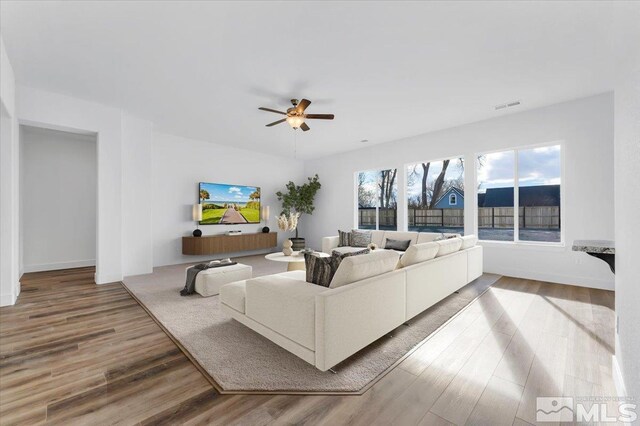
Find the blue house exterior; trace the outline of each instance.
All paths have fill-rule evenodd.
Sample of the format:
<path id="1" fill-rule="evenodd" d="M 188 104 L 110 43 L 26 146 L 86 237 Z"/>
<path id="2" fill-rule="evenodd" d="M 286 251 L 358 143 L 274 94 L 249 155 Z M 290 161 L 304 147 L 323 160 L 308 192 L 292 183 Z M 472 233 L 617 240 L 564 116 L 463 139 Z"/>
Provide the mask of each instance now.
<path id="1" fill-rule="evenodd" d="M 456 188 L 450 188 L 440 197 L 434 206 L 435 209 L 464 209 L 464 193 Z"/>

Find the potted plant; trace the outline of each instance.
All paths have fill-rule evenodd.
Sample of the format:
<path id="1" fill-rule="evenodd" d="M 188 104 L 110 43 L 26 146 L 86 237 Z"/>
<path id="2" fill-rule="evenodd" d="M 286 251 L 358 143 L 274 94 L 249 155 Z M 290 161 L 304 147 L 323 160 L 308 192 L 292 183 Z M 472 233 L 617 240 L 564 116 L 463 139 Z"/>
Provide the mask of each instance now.
<path id="1" fill-rule="evenodd" d="M 307 182 L 302 185 L 297 185 L 291 181 L 286 184 L 285 191 L 279 191 L 276 193 L 278 200 L 282 202 L 282 210 L 281 214 L 298 214 L 298 217 L 303 214 L 312 214 L 315 208 L 313 204 L 317 192 L 321 187 L 317 173 L 314 177 L 309 177 Z M 295 237 L 290 239 L 293 243 L 293 250 L 297 251 L 305 248 L 305 239 L 298 236 L 298 230 L 296 225 L 295 232 Z"/>

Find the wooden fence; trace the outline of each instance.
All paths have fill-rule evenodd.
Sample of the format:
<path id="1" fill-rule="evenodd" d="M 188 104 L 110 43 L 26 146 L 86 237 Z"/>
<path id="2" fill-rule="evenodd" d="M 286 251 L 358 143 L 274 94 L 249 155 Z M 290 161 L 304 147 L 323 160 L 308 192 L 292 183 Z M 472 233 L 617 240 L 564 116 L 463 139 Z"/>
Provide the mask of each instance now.
<path id="1" fill-rule="evenodd" d="M 408 226 L 413 227 L 464 227 L 464 209 L 442 209 L 408 208 Z M 532 207 L 519 207 L 519 228 L 545 229 L 555 229 L 560 228 L 560 206 L 536 206 Z M 478 228 L 514 228 L 514 222 L 513 207 L 480 207 L 478 211 Z M 376 208 L 372 208 L 359 208 L 359 226 L 376 228 Z M 380 216 L 379 227 L 397 226 L 397 209 L 379 208 Z"/>

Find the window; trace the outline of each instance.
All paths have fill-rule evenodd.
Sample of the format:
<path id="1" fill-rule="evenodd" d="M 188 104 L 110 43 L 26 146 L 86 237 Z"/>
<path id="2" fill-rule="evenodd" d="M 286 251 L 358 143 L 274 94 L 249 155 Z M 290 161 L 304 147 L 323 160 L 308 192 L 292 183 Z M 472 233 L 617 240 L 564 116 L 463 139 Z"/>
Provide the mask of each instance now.
<path id="1" fill-rule="evenodd" d="M 481 155 L 477 158 L 478 192 L 478 235 L 481 240 L 542 242 L 556 243 L 561 242 L 561 199 L 560 195 L 561 181 L 561 145 L 554 145 L 527 149 L 513 150 Z"/>
<path id="2" fill-rule="evenodd" d="M 360 229 L 397 230 L 397 169 L 387 169 L 383 170 L 364 171 L 357 173 L 358 220 L 357 227 Z"/>
<path id="3" fill-rule="evenodd" d="M 464 160 L 458 157 L 439 161 L 425 162 L 407 165 L 407 221 L 409 231 L 430 232 L 439 232 L 464 233 Z"/>

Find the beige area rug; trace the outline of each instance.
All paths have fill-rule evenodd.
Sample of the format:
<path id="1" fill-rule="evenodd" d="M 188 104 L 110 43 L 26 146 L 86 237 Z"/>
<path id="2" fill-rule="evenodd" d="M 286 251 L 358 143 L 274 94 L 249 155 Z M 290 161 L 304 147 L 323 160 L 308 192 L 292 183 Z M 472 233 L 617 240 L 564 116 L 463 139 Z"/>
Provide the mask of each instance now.
<path id="1" fill-rule="evenodd" d="M 402 326 L 390 333 L 393 337 L 385 336 L 352 356 L 335 367 L 337 374 L 321 371 L 229 317 L 221 311 L 218 296 L 204 298 L 196 294 L 184 297 L 179 295 L 179 291 L 184 285 L 184 271 L 188 264 L 155 268 L 152 274 L 128 277 L 124 281 L 124 285 L 155 318 L 182 346 L 218 386 L 223 393 L 248 392 L 357 393 L 363 391 L 368 384 L 380 377 L 400 359 L 498 280 L 501 276 L 490 274 L 484 275 L 413 319 L 410 326 Z M 233 259 L 252 266 L 254 277 L 283 272 L 286 265 L 265 260 L 262 255 Z"/>

